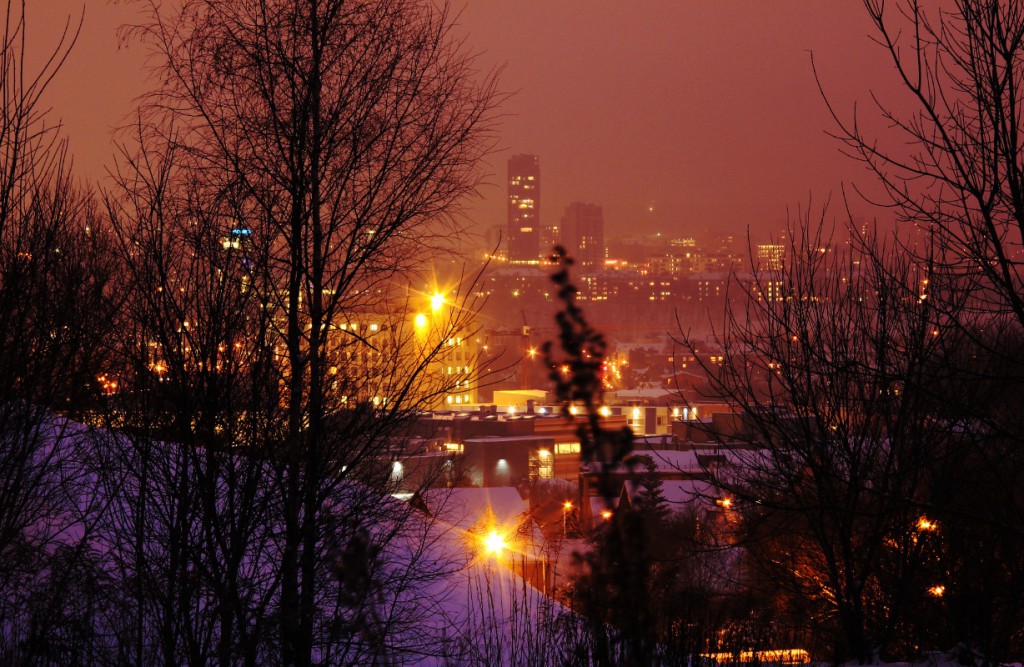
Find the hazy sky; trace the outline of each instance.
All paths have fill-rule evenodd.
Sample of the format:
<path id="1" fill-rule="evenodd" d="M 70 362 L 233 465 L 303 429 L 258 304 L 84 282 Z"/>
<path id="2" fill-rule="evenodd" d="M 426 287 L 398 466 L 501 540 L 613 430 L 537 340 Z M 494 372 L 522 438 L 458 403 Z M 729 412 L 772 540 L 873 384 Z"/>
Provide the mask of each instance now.
<path id="1" fill-rule="evenodd" d="M 514 153 L 536 153 L 542 160 L 542 224 L 558 219 L 567 203 L 578 200 L 603 205 L 607 227 L 614 233 L 657 231 L 679 235 L 705 229 L 772 230 L 781 227 L 789 207 L 837 194 L 841 183 L 864 177 L 863 167 L 839 154 L 839 144 L 824 133 L 832 125 L 810 69 L 812 51 L 823 83 L 842 111 L 849 112 L 855 99 L 868 109 L 870 90 L 884 91 L 892 85 L 892 69 L 867 36 L 870 28 L 860 2 L 808 0 L 635 0 L 630 2 L 595 0 L 473 0 L 463 8 L 457 29 L 484 69 L 505 65 L 500 87 L 513 94 L 503 106 L 500 146 L 489 162 L 492 185 L 469 211 L 481 229 L 505 223 L 504 183 L 506 158 Z M 112 156 L 109 129 L 124 120 L 134 97 L 144 89 L 140 46 L 118 47 L 116 26 L 132 17 L 131 8 L 101 0 L 44 0 L 29 3 L 32 47 L 41 52 L 69 14 L 77 17 L 86 3 L 83 31 L 72 57 L 53 85 L 49 99 L 55 116 L 64 121 L 80 171 L 98 179 Z"/>

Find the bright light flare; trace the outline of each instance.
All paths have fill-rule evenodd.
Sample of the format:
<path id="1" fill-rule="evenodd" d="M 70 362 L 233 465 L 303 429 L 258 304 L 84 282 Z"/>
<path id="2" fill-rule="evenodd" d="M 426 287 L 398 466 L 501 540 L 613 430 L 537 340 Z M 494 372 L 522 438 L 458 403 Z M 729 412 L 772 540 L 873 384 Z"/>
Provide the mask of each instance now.
<path id="1" fill-rule="evenodd" d="M 427 317 L 422 313 L 420 313 L 415 316 L 414 320 L 414 324 L 417 329 L 422 329 L 426 328 L 427 324 Z"/>
<path id="2" fill-rule="evenodd" d="M 486 553 L 494 557 L 500 556 L 508 547 L 507 543 L 504 536 L 496 531 L 492 531 L 483 537 L 483 546 Z"/>
<path id="3" fill-rule="evenodd" d="M 436 312 L 440 310 L 444 307 L 445 301 L 445 296 L 439 293 L 435 293 L 430 297 L 430 302 L 432 311 Z"/>
<path id="4" fill-rule="evenodd" d="M 944 596 L 945 590 L 945 585 L 936 585 L 929 588 L 927 592 L 933 597 L 939 598 Z"/>

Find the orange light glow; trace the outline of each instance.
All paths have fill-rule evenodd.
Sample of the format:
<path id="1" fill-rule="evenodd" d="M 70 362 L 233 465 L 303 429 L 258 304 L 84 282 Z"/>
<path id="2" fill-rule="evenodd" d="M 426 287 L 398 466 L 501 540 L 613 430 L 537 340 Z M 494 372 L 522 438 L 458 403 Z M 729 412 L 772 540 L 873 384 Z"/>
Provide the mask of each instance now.
<path id="1" fill-rule="evenodd" d="M 508 546 L 504 536 L 496 531 L 492 531 L 483 537 L 483 544 L 485 552 L 490 555 L 496 557 L 500 556 Z"/>

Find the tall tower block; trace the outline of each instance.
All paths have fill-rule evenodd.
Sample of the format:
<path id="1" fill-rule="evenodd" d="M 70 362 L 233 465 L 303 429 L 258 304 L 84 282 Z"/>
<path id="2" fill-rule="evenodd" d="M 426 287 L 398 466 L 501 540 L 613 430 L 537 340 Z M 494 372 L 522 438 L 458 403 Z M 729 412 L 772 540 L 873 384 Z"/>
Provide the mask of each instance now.
<path id="1" fill-rule="evenodd" d="M 522 154 L 514 156 L 508 160 L 508 222 L 507 237 L 508 259 L 512 262 L 536 262 L 540 256 L 540 176 L 538 156 Z"/>
<path id="2" fill-rule="evenodd" d="M 561 243 L 580 266 L 599 269 L 603 266 L 606 253 L 604 242 L 604 224 L 601 206 L 577 202 L 572 202 L 566 209 L 561 222 Z"/>

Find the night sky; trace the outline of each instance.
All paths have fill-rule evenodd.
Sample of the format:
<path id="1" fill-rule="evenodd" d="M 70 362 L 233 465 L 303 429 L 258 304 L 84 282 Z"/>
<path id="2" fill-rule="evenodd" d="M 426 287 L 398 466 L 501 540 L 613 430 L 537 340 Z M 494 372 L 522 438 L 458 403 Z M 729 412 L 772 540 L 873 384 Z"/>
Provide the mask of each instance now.
<path id="1" fill-rule="evenodd" d="M 813 77 L 811 52 L 823 83 L 839 110 L 848 114 L 859 99 L 862 112 L 870 111 L 870 91 L 888 96 L 894 82 L 892 68 L 868 36 L 871 27 L 859 2 L 808 0 L 643 1 L 521 0 L 514 2 L 481 1 L 466 4 L 455 27 L 484 70 L 504 65 L 500 88 L 513 95 L 503 104 L 500 143 L 489 164 L 491 186 L 483 190 L 484 199 L 470 206 L 469 213 L 480 230 L 505 223 L 504 181 L 506 158 L 515 153 L 536 153 L 542 158 L 542 223 L 554 223 L 571 200 L 601 204 L 610 234 L 657 231 L 675 235 L 714 230 L 769 232 L 782 228 L 788 208 L 837 196 L 841 184 L 866 177 L 862 166 L 840 155 L 838 143 L 825 134 L 833 125 Z M 99 0 L 88 0 L 80 42 L 49 93 L 54 116 L 64 123 L 80 173 L 100 181 L 113 153 L 109 131 L 129 115 L 134 97 L 144 90 L 143 50 L 138 44 L 118 47 L 117 25 L 132 18 L 133 9 Z M 81 13 L 83 0 L 47 0 L 29 3 L 30 46 L 38 56 L 53 41 L 67 16 Z"/>

